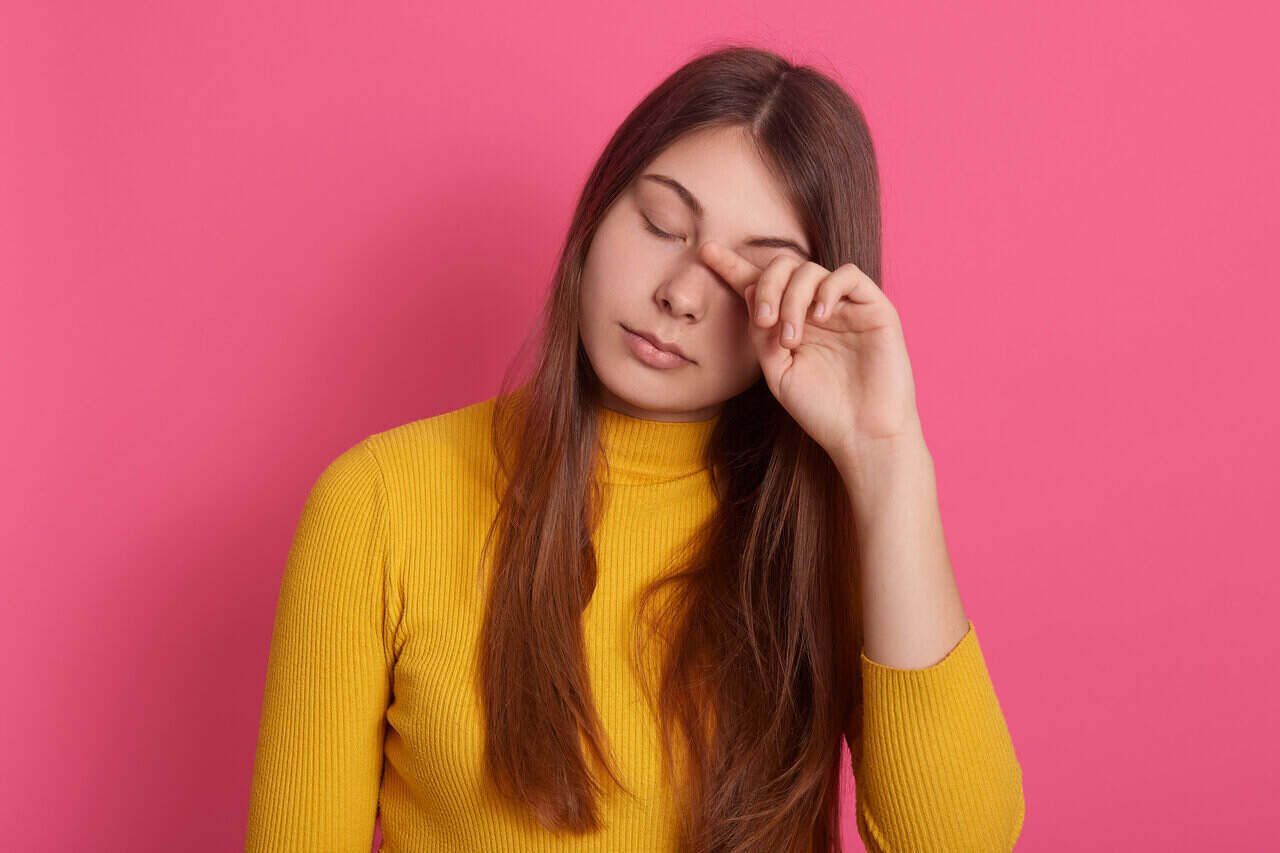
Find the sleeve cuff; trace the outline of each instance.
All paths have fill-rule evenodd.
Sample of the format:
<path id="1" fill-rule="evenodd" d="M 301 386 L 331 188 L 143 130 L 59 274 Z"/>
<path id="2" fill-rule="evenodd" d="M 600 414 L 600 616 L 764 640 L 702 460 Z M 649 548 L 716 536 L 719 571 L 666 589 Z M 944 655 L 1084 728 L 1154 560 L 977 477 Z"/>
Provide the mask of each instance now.
<path id="1" fill-rule="evenodd" d="M 913 670 L 885 666 L 860 655 L 864 702 L 861 761 L 856 768 L 860 812 L 876 833 L 893 842 L 888 849 L 917 850 L 999 849 L 1020 831 L 1023 807 L 1021 770 L 971 620 L 965 635 L 943 659 L 931 666 Z"/>
<path id="2" fill-rule="evenodd" d="M 869 669 L 879 674 L 888 673 L 926 673 L 942 668 L 953 666 L 958 662 L 963 666 L 967 664 L 971 667 L 975 660 L 982 662 L 977 647 L 977 640 L 973 623 L 969 619 L 966 633 L 948 653 L 938 662 L 928 667 L 920 668 L 898 668 L 885 665 L 872 660 L 866 656 L 865 652 L 860 653 L 864 673 Z"/>

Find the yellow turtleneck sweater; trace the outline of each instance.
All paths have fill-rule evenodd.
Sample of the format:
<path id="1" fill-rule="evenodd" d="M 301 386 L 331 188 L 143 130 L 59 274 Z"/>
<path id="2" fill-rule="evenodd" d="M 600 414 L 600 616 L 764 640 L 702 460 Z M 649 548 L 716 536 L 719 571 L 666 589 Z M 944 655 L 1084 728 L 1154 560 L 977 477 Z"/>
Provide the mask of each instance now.
<path id="1" fill-rule="evenodd" d="M 601 410 L 602 445 L 612 467 L 606 513 L 595 536 L 599 582 L 583 618 L 593 690 L 621 774 L 640 799 L 633 801 L 609 784 L 600 805 L 606 828 L 592 836 L 552 835 L 527 813 L 500 800 L 482 777 L 482 714 L 470 671 L 483 615 L 481 589 L 475 578 L 481 544 L 498 506 L 491 490 L 497 463 L 488 444 L 493 399 L 375 433 L 341 453 L 321 472 L 305 503 L 285 567 L 271 639 L 248 813 L 246 852 L 368 853 L 380 811 L 382 850 L 391 853 L 497 851 L 672 851 L 677 817 L 663 779 L 657 727 L 628 665 L 626 638 L 635 595 L 715 507 L 701 455 L 715 422 L 658 422 Z M 853 749 L 859 833 L 871 853 L 1009 851 L 1021 830 L 1024 806 L 1021 771 L 971 622 L 969 632 L 943 660 L 923 670 L 900 670 L 861 657 L 865 732 Z"/>

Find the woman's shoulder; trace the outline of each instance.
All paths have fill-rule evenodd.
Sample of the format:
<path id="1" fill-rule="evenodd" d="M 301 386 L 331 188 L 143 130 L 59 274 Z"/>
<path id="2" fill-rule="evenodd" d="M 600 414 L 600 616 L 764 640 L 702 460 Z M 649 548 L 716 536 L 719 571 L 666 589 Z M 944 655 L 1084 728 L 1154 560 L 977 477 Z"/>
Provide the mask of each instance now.
<path id="1" fill-rule="evenodd" d="M 361 442 L 377 461 L 386 476 L 405 477 L 432 477 L 452 471 L 487 469 L 493 456 L 491 445 L 491 425 L 496 396 L 396 425 L 369 435 Z"/>
<path id="2" fill-rule="evenodd" d="M 394 452 L 398 446 L 406 448 L 426 442 L 454 441 L 470 436 L 474 430 L 480 427 L 488 428 L 496 397 L 491 397 L 483 400 L 396 425 L 369 435 L 365 440 L 381 449 Z"/>

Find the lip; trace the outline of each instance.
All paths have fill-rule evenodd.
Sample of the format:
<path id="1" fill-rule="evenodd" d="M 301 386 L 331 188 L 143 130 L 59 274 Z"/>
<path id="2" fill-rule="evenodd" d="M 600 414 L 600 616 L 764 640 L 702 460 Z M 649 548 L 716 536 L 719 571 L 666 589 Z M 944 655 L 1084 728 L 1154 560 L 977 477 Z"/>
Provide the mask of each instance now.
<path id="1" fill-rule="evenodd" d="M 676 367 L 684 364 L 695 363 L 673 344 L 666 344 L 648 333 L 634 330 L 622 325 L 623 330 L 627 332 L 628 342 L 634 354 L 643 361 L 653 367 L 666 368 Z"/>

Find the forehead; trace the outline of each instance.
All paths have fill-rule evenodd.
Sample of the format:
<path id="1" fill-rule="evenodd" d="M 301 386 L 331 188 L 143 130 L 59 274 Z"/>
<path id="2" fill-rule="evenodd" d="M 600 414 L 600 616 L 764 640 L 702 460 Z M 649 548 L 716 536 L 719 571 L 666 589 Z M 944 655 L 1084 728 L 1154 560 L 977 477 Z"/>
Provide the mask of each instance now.
<path id="1" fill-rule="evenodd" d="M 680 138 L 657 155 L 643 171 L 669 175 L 685 185 L 702 204 L 709 222 L 729 232 L 787 235 L 802 238 L 804 234 L 800 219 L 782 187 L 756 152 L 742 128 L 729 127 L 698 131 Z M 651 181 L 636 180 L 637 189 L 648 197 L 668 197 L 676 204 L 683 207 L 675 193 Z"/>

